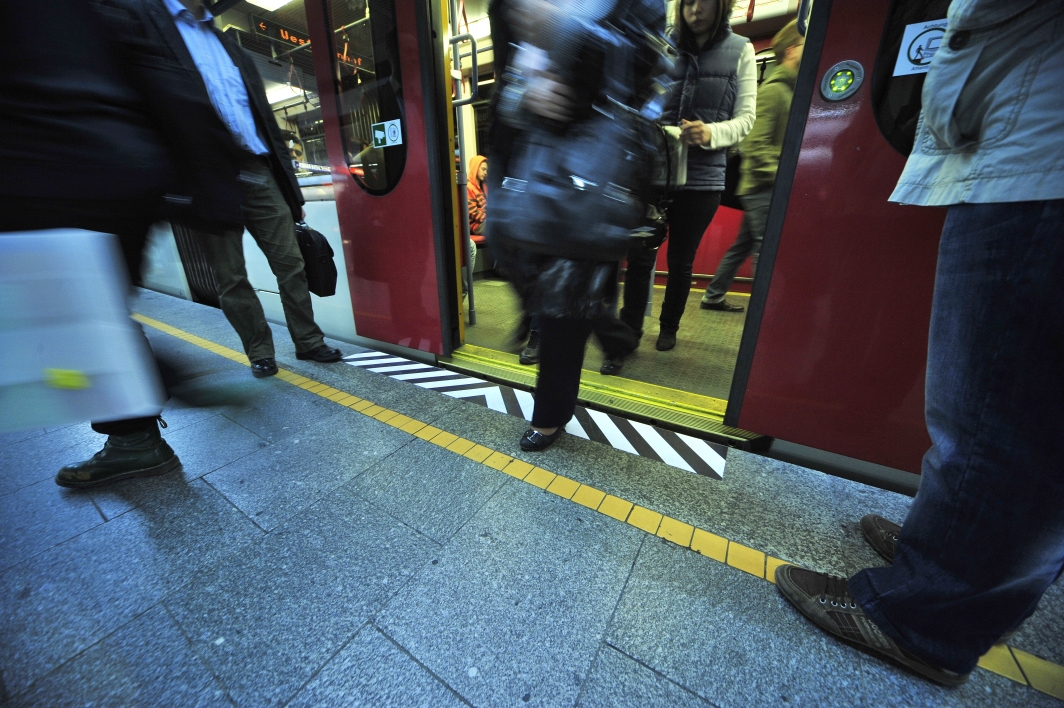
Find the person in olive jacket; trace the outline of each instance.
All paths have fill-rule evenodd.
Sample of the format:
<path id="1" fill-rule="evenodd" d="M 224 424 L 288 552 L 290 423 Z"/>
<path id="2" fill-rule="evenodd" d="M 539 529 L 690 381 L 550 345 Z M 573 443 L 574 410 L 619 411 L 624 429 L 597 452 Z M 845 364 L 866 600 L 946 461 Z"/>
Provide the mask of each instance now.
<path id="1" fill-rule="evenodd" d="M 739 268 L 747 257 L 752 257 L 755 271 L 764 234 L 797 75 L 805 40 L 798 32 L 795 20 L 777 32 L 772 45 L 777 66 L 758 89 L 756 117 L 753 129 L 741 144 L 742 159 L 739 182 L 736 192 L 745 212 L 737 238 L 722 258 L 701 301 L 701 308 L 729 312 L 742 312 L 744 307 L 726 301 L 725 295 L 732 284 Z"/>

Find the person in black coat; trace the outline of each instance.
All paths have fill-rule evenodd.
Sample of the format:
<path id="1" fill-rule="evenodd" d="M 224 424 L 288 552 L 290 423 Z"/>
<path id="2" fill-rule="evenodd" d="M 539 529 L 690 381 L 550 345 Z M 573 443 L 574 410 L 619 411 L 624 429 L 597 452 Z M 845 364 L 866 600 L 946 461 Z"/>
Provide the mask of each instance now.
<path id="1" fill-rule="evenodd" d="M 142 251 L 150 224 L 159 218 L 161 199 L 174 181 L 173 162 L 144 96 L 131 83 L 86 0 L 50 0 L 39 2 L 0 2 L 0 24 L 12 31 L 0 46 L 0 129 L 4 137 L 0 144 L 0 232 L 74 228 L 118 235 L 133 282 L 139 275 Z M 103 450 L 88 460 L 61 468 L 56 483 L 67 487 L 95 487 L 128 478 L 159 475 L 179 467 L 179 459 L 160 434 L 157 416 L 93 423 L 92 430 L 109 436 Z"/>
<path id="2" fill-rule="evenodd" d="M 295 223 L 302 220 L 303 197 L 294 174 L 291 157 L 269 105 L 263 84 L 251 58 L 213 25 L 213 18 L 201 0 L 93 0 L 100 14 L 119 39 L 137 85 L 157 87 L 150 106 L 178 160 L 176 192 L 166 198 L 195 233 L 214 270 L 222 310 L 239 335 L 256 378 L 277 373 L 272 336 L 259 299 L 246 276 L 243 251 L 243 233 L 245 226 L 266 256 L 278 281 L 279 293 L 298 358 L 324 362 L 340 361 L 341 352 L 324 344 L 324 336 L 314 320 L 304 265 L 295 237 Z"/>

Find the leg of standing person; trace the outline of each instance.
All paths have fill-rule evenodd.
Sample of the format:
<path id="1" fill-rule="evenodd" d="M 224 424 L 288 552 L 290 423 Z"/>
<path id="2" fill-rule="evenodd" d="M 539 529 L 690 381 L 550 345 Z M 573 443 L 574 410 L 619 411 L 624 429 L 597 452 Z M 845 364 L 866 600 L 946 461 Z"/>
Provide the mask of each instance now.
<path id="1" fill-rule="evenodd" d="M 278 283 L 278 287 L 288 329 L 295 345 L 297 358 L 307 358 L 322 362 L 340 361 L 340 351 L 324 345 L 324 335 L 314 320 L 312 302 L 307 282 L 304 262 L 296 240 L 295 227 L 290 208 L 281 192 L 265 158 L 248 156 L 242 165 L 242 171 L 257 178 L 242 180 L 243 205 L 246 227 L 266 257 Z"/>
<path id="2" fill-rule="evenodd" d="M 744 215 L 737 238 L 722 258 L 715 272 L 713 280 L 709 284 L 701 301 L 701 308 L 731 312 L 742 312 L 745 308 L 739 305 L 735 305 L 725 300 L 725 295 L 729 290 L 740 267 L 748 256 L 753 256 L 755 272 L 756 262 L 764 236 L 768 211 L 773 191 L 771 188 L 738 197 L 744 208 Z"/>
<path id="3" fill-rule="evenodd" d="M 592 330 L 592 320 L 586 320 L 539 317 L 540 335 L 540 362 L 535 393 L 535 404 L 532 422 L 533 428 L 544 429 L 558 428 L 554 434 L 545 435 L 530 429 L 521 440 L 521 448 L 527 451 L 536 451 L 545 449 L 556 440 L 564 427 L 572 417 L 576 406 L 585 347 Z"/>
<path id="4" fill-rule="evenodd" d="M 627 253 L 627 265 L 623 293 L 623 304 L 619 316 L 620 320 L 635 332 L 637 339 L 642 337 L 650 288 L 659 250 L 647 248 L 640 243 L 631 243 Z"/>
<path id="5" fill-rule="evenodd" d="M 678 193 L 668 211 L 669 224 L 668 255 L 669 274 L 660 319 L 660 332 L 656 347 L 660 351 L 670 350 L 675 346 L 676 336 L 691 287 L 693 262 L 703 235 L 713 218 L 721 199 L 721 192 L 685 190 Z"/>
<path id="6" fill-rule="evenodd" d="M 920 489 L 899 534 L 892 566 L 863 570 L 848 581 L 792 567 L 777 573 L 777 588 L 819 626 L 889 657 L 941 683 L 961 683 L 986 651 L 1033 612 L 1042 595 L 1064 568 L 1064 368 L 1059 363 L 1064 337 L 1064 200 L 1039 202 L 951 206 L 940 244 L 930 331 L 926 391 L 926 418 L 933 445 L 924 460 Z"/>
<path id="7" fill-rule="evenodd" d="M 252 367 L 252 374 L 257 377 L 271 376 L 277 372 L 272 334 L 257 294 L 247 278 L 243 246 L 243 231 L 230 230 L 213 233 L 194 230 L 194 234 L 213 270 L 218 288 L 221 309 L 241 340 L 242 345 Z"/>
<path id="8" fill-rule="evenodd" d="M 540 339 L 539 318 L 537 315 L 531 315 L 529 322 L 528 342 L 519 355 L 519 363 L 523 365 L 533 365 L 539 362 Z"/>

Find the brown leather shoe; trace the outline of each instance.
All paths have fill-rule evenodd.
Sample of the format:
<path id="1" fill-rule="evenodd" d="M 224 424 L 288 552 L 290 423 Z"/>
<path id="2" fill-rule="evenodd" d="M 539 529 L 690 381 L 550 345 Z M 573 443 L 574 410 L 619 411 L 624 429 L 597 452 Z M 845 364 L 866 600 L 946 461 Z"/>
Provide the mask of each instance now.
<path id="1" fill-rule="evenodd" d="M 970 674 L 959 674 L 933 666 L 897 645 L 892 639 L 882 632 L 862 610 L 849 590 L 847 579 L 807 570 L 793 565 L 783 565 L 776 568 L 775 579 L 778 590 L 803 615 L 824 630 L 865 651 L 890 660 L 945 686 L 959 686 L 968 680 Z"/>

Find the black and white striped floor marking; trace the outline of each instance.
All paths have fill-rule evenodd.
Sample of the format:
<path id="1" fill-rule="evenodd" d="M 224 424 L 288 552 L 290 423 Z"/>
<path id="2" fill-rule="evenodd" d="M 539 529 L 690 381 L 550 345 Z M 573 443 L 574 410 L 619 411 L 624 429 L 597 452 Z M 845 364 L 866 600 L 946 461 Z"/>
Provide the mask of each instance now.
<path id="1" fill-rule="evenodd" d="M 619 450 L 656 460 L 677 468 L 722 480 L 728 450 L 725 446 L 603 412 L 578 406 L 574 417 L 565 428 L 569 434 L 609 445 Z M 529 392 L 493 383 L 457 372 L 375 351 L 367 351 L 345 356 L 344 363 L 453 397 L 484 405 L 493 410 L 531 420 L 535 398 Z"/>

